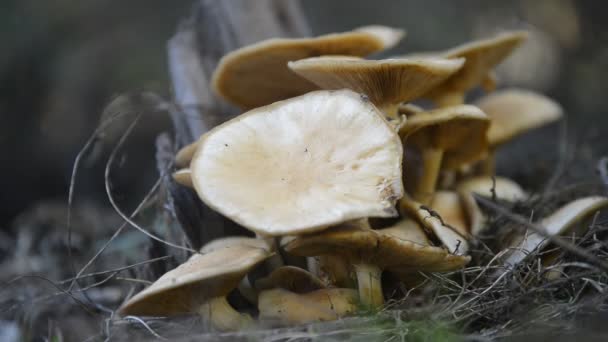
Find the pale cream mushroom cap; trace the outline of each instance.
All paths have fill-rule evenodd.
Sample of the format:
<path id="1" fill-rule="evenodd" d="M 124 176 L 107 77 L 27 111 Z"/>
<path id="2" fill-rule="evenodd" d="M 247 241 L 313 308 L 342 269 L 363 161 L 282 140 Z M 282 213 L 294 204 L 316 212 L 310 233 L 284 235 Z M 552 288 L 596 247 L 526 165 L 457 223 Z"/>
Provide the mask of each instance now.
<path id="1" fill-rule="evenodd" d="M 343 316 L 356 312 L 358 308 L 358 294 L 356 290 L 340 288 L 333 288 L 329 289 L 322 289 L 303 294 L 297 294 L 284 289 L 277 289 L 267 290 L 260 293 L 258 306 L 260 313 L 260 319 L 265 320 L 276 320 L 285 324 L 301 324 L 316 321 L 330 321 L 338 319 Z"/>
<path id="2" fill-rule="evenodd" d="M 226 295 L 237 286 L 239 282 L 251 269 L 271 255 L 266 249 L 256 248 L 245 246 L 233 246 L 233 247 L 219 249 L 207 254 L 195 254 L 185 263 L 166 273 L 151 285 L 132 298 L 119 309 L 121 315 L 163 316 L 184 313 L 191 313 L 208 300 Z"/>
<path id="3" fill-rule="evenodd" d="M 235 50 L 222 58 L 212 77 L 212 85 L 216 93 L 235 105 L 245 109 L 254 108 L 303 94 L 318 88 L 313 84 L 299 77 L 286 68 L 289 61 L 324 55 L 341 55 L 364 56 L 389 48 L 397 44 L 405 34 L 402 30 L 377 25 L 363 27 L 350 32 L 324 35 L 314 38 L 303 38 L 291 39 L 277 38 L 267 40 Z"/>
<path id="4" fill-rule="evenodd" d="M 175 159 L 175 163 L 176 167 L 181 168 L 185 168 L 189 167 L 190 162 L 195 152 L 198 145 L 198 140 L 194 142 L 181 148 L 177 153 Z"/>
<path id="5" fill-rule="evenodd" d="M 608 207 L 608 197 L 592 196 L 579 199 L 571 202 L 563 206 L 550 215 L 537 222 L 538 226 L 542 227 L 547 236 L 555 236 L 562 235 L 570 231 L 576 225 L 588 219 L 597 212 Z M 536 232 L 532 232 L 526 235 L 520 235 L 512 241 L 510 248 L 512 251 L 504 260 L 504 265 L 515 265 L 525 258 L 528 254 L 536 250 L 542 250 L 550 241 L 542 235 Z"/>
<path id="6" fill-rule="evenodd" d="M 350 89 L 367 95 L 376 106 L 383 108 L 391 106 L 395 107 L 404 102 L 408 102 L 421 96 L 459 70 L 465 59 L 447 59 L 437 58 L 368 60 L 347 58 L 325 57 L 313 57 L 288 63 L 289 68 L 299 75 L 314 83 L 323 89 Z"/>
<path id="7" fill-rule="evenodd" d="M 436 192 L 431 203 L 430 207 L 437 212 L 445 223 L 457 230 L 460 235 L 467 236 L 470 234 L 470 226 L 469 219 L 466 208 L 462 202 L 458 193 L 451 191 L 442 190 Z"/>
<path id="8" fill-rule="evenodd" d="M 482 159 L 488 152 L 487 132 L 490 122 L 487 115 L 477 107 L 470 105 L 458 105 L 422 112 L 414 112 L 408 116 L 404 125 L 400 128 L 399 133 L 403 138 L 406 145 L 411 144 L 422 150 L 426 148 L 443 149 L 441 168 L 448 170 L 455 169 L 462 165 Z"/>
<path id="9" fill-rule="evenodd" d="M 243 246 L 262 249 L 270 251 L 274 248 L 271 242 L 263 239 L 257 238 L 248 237 L 240 236 L 230 236 L 213 240 L 204 245 L 199 251 L 203 254 L 213 252 L 217 250 L 228 248 Z"/>
<path id="10" fill-rule="evenodd" d="M 470 222 L 472 236 L 478 236 L 486 227 L 486 218 L 477 204 L 473 194 L 477 194 L 485 197 L 492 198 L 494 194 L 497 199 L 512 202 L 522 201 L 526 199 L 528 195 L 518 184 L 508 178 L 496 176 L 493 178 L 489 176 L 478 176 L 464 180 L 456 185 L 456 190 L 460 195 L 463 204 L 467 211 Z"/>
<path id="11" fill-rule="evenodd" d="M 335 91 L 318 91 L 250 111 L 215 128 L 203 137 L 191 163 L 192 179 L 198 195 L 207 205 L 245 227 L 263 235 L 286 235 L 317 231 L 345 221 L 366 217 L 389 217 L 398 215 L 393 206 L 403 193 L 401 173 L 403 151 L 400 139 L 378 110 L 362 96 L 348 90 Z"/>
<path id="12" fill-rule="evenodd" d="M 501 90 L 486 96 L 477 101 L 476 105 L 490 117 L 491 121 L 490 127 L 488 131 L 488 138 L 490 146 L 494 147 L 504 143 L 523 133 L 550 123 L 560 119 L 563 115 L 563 109 L 557 102 L 543 95 L 530 91 L 516 88 Z"/>
<path id="13" fill-rule="evenodd" d="M 442 53 L 435 54 L 445 58 L 465 58 L 466 62 L 460 70 L 439 86 L 431 91 L 427 96 L 431 98 L 436 98 L 448 93 L 458 93 L 462 94 L 483 83 L 488 84 L 488 77 L 492 77 L 490 72 L 501 62 L 510 55 L 513 50 L 524 42 L 527 37 L 527 33 L 523 31 L 515 31 L 498 34 L 494 37 L 475 41 L 458 46 Z"/>

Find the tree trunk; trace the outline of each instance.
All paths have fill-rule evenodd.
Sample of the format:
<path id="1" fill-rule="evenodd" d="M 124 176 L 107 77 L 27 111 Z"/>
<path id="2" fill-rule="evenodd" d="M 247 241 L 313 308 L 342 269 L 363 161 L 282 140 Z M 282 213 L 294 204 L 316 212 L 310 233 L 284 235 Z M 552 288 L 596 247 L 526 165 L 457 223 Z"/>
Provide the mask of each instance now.
<path id="1" fill-rule="evenodd" d="M 239 113 L 235 108 L 223 102 L 214 95 L 210 86 L 211 76 L 222 56 L 235 49 L 264 39 L 276 37 L 294 37 L 309 36 L 310 32 L 302 11 L 297 0 L 199 0 L 195 5 L 191 16 L 180 25 L 178 31 L 168 44 L 169 69 L 174 93 L 174 100 L 179 108 L 171 113 L 176 135 L 175 144 L 179 147 L 192 142 L 211 128 Z M 195 249 L 207 241 L 223 236 L 241 232 L 234 224 L 202 204 L 194 192 L 179 186 L 170 186 L 174 213 Z M 194 238 L 199 233 L 200 239 Z"/>

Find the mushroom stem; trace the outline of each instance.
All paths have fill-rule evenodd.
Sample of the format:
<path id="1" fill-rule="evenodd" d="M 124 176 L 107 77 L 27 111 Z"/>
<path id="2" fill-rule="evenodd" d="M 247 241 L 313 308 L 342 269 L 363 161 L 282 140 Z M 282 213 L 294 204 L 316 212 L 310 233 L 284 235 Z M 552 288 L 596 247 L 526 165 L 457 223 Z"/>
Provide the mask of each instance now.
<path id="1" fill-rule="evenodd" d="M 464 103 L 464 95 L 463 93 L 455 92 L 451 92 L 453 93 L 448 93 L 440 96 L 434 100 L 439 108 L 454 106 L 456 105 L 460 105 Z"/>
<path id="2" fill-rule="evenodd" d="M 249 303 L 253 304 L 257 304 L 258 297 L 258 293 L 257 292 L 252 286 L 247 276 L 245 276 L 240 282 L 238 286 L 238 289 L 241 294 Z"/>
<path id="3" fill-rule="evenodd" d="M 387 118 L 391 120 L 395 120 L 399 119 L 399 103 L 395 104 L 390 104 L 384 105 L 380 107 L 381 111 L 385 114 Z"/>
<path id="4" fill-rule="evenodd" d="M 487 157 L 480 163 L 480 174 L 484 176 L 491 176 L 495 175 L 496 161 L 495 151 L 491 149 L 488 153 Z"/>
<path id="5" fill-rule="evenodd" d="M 384 301 L 382 290 L 381 281 L 382 270 L 376 265 L 364 263 L 354 265 L 354 268 L 357 275 L 358 287 L 359 295 L 361 303 L 364 307 L 371 309 L 375 309 L 379 308 L 383 305 Z"/>
<path id="6" fill-rule="evenodd" d="M 237 331 L 252 325 L 253 321 L 251 317 L 247 314 L 239 313 L 227 302 L 226 297 L 215 297 L 200 306 L 197 311 L 199 315 L 205 319 L 209 319 L 213 327 L 221 331 Z"/>
<path id="7" fill-rule="evenodd" d="M 423 173 L 422 177 L 419 182 L 416 190 L 414 194 L 414 199 L 422 204 L 429 205 L 432 200 L 436 187 L 436 185 L 439 174 L 441 163 L 443 156 L 443 149 L 435 148 L 427 148 L 422 151 Z"/>

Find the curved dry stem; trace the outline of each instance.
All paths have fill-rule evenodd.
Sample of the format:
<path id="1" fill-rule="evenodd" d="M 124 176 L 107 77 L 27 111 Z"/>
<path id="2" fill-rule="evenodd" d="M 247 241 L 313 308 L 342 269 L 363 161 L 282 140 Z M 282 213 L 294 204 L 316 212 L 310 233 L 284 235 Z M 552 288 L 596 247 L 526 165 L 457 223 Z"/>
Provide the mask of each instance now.
<path id="1" fill-rule="evenodd" d="M 361 304 L 367 308 L 372 309 L 379 309 L 384 303 L 381 281 L 382 270 L 376 265 L 364 263 L 360 263 L 353 266 L 357 275 L 358 287 Z"/>
<path id="2" fill-rule="evenodd" d="M 420 179 L 413 197 L 417 201 L 425 205 L 429 205 L 431 202 L 434 194 L 443 156 L 443 149 L 435 148 L 427 148 L 422 151 L 423 173 L 422 178 Z"/>
<path id="3" fill-rule="evenodd" d="M 239 313 L 227 302 L 226 297 L 217 297 L 211 299 L 199 307 L 196 311 L 203 319 L 208 319 L 214 328 L 221 331 L 237 331 L 248 327 L 253 324 L 252 318 L 247 314 Z"/>

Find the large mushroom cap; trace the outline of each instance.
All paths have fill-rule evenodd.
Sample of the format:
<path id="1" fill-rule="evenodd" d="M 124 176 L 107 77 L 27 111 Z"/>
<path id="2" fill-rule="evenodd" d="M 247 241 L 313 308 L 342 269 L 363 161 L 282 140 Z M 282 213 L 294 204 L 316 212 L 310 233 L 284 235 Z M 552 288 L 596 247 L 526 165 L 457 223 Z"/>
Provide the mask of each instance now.
<path id="1" fill-rule="evenodd" d="M 226 295 L 237 286 L 240 280 L 256 265 L 272 254 L 265 249 L 241 245 L 228 248 L 222 248 L 206 254 L 195 254 L 185 263 L 166 273 L 150 286 L 132 298 L 120 308 L 121 315 L 161 316 L 192 312 L 194 308 L 210 299 Z"/>
<path id="2" fill-rule="evenodd" d="M 365 217 L 387 217 L 397 215 L 393 205 L 403 194 L 401 175 L 402 146 L 398 136 L 375 107 L 360 95 L 348 90 L 336 91 L 318 91 L 253 110 L 217 127 L 204 136 L 191 165 L 193 183 L 201 199 L 209 206 L 245 227 L 264 235 L 278 235 L 297 234 L 319 230 L 344 221 Z"/>
<path id="3" fill-rule="evenodd" d="M 494 68 L 508 56 L 517 47 L 526 39 L 527 33 L 523 31 L 501 33 L 492 38 L 475 41 L 459 46 L 437 55 L 446 58 L 466 58 L 464 66 L 447 80 L 438 87 L 432 90 L 429 94 L 431 98 L 437 97 L 449 93 L 463 93 L 483 83 Z"/>
<path id="4" fill-rule="evenodd" d="M 487 136 L 487 130 L 490 124 L 489 118 L 479 108 L 469 105 L 460 105 L 436 109 L 431 111 L 413 113 L 407 117 L 407 120 L 399 130 L 399 134 L 404 138 L 405 144 L 412 144 L 421 149 L 428 148 L 439 148 L 443 150 L 442 169 L 455 169 L 462 165 L 481 159 L 486 155 L 488 147 Z"/>
<path id="5" fill-rule="evenodd" d="M 608 207 L 608 198 L 599 196 L 592 196 L 573 201 L 560 208 L 552 214 L 539 221 L 538 225 L 544 229 L 546 235 L 551 236 L 562 235 L 569 231 L 578 224 L 584 221 L 598 211 Z M 512 241 L 511 246 L 512 251 L 504 261 L 505 265 L 515 265 L 525 258 L 531 252 L 542 249 L 549 241 L 546 237 L 536 232 L 532 232 L 526 236 L 522 235 Z"/>
<path id="6" fill-rule="evenodd" d="M 555 121 L 559 119 L 563 116 L 563 111 L 560 105 L 551 99 L 543 95 L 534 92 L 521 89 L 505 89 L 486 96 L 477 101 L 476 105 L 486 113 L 491 118 L 491 124 L 488 133 L 488 138 L 489 142 L 492 147 L 500 145 L 510 140 L 520 134 L 533 129 Z"/>
<path id="7" fill-rule="evenodd" d="M 433 271 L 445 268 L 444 261 L 455 265 L 453 258 L 458 258 L 461 266 L 468 262 L 468 257 L 451 255 L 445 249 L 431 246 L 420 238 L 421 232 L 413 232 L 409 230 L 420 230 L 419 225 L 409 223 L 404 223 L 399 226 L 378 231 L 349 226 L 335 227 L 315 235 L 299 237 L 284 245 L 285 250 L 290 253 L 303 256 L 313 256 L 333 254 L 344 255 L 350 259 L 359 258 L 363 261 L 378 265 L 389 270 L 396 269 L 414 269 L 420 271 Z"/>
<path id="8" fill-rule="evenodd" d="M 299 75 L 314 83 L 323 89 L 337 89 L 348 88 L 367 95 L 373 103 L 380 107 L 391 105 L 395 106 L 403 102 L 408 102 L 422 95 L 453 74 L 463 65 L 465 59 L 444 59 L 440 58 L 410 59 L 403 58 L 380 60 L 367 60 L 344 57 L 314 57 L 288 63 L 289 68 Z"/>
<path id="9" fill-rule="evenodd" d="M 314 38 L 286 39 L 270 39 L 233 51 L 222 58 L 212 78 L 213 87 L 216 92 L 227 100 L 242 108 L 249 109 L 269 104 L 281 100 L 304 94 L 318 87 L 292 73 L 286 66 L 289 61 L 324 55 L 342 55 L 363 56 L 389 48 L 395 45 L 404 35 L 404 31 L 383 26 L 366 26 L 351 32 L 324 35 Z"/>

